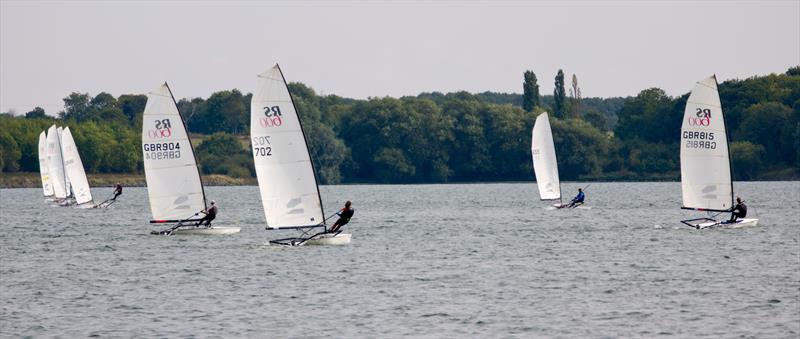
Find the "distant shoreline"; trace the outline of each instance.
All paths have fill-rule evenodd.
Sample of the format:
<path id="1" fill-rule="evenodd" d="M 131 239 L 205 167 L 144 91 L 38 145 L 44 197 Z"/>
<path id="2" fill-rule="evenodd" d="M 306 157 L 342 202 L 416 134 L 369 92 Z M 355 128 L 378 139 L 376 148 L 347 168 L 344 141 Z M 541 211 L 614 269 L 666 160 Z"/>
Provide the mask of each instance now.
<path id="1" fill-rule="evenodd" d="M 91 187 L 113 187 L 117 182 L 126 187 L 146 187 L 146 182 L 144 174 L 99 173 L 101 174 L 87 174 Z M 0 188 L 4 189 L 11 188 L 41 188 L 41 181 L 39 173 L 25 172 L 18 172 L 14 173 L 1 173 L 0 178 Z M 236 178 L 219 174 L 202 175 L 203 186 L 258 186 L 257 178 Z M 523 181 L 517 180 L 507 181 L 461 181 L 439 182 L 397 183 L 363 182 L 354 182 L 342 183 L 337 185 L 426 185 L 449 184 L 494 184 L 535 183 L 534 180 Z M 680 176 L 675 178 L 657 177 L 648 179 L 644 178 L 633 178 L 629 180 L 624 180 L 617 178 L 588 178 L 581 180 L 564 181 L 561 183 L 602 183 L 645 182 L 680 182 Z M 789 177 L 761 178 L 757 180 L 737 181 L 736 182 L 798 181 L 800 181 L 799 177 L 791 176 Z"/>

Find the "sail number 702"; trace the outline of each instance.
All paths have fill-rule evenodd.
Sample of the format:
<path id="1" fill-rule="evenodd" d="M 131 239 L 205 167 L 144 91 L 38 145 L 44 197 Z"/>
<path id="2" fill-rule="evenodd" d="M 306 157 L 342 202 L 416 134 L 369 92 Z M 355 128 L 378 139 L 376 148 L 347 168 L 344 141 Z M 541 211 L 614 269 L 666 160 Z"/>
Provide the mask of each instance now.
<path id="1" fill-rule="evenodd" d="M 271 144 L 269 140 L 270 136 L 259 136 L 252 138 L 253 151 L 255 156 L 271 156 L 271 150 L 272 152 L 271 146 L 265 146 Z"/>

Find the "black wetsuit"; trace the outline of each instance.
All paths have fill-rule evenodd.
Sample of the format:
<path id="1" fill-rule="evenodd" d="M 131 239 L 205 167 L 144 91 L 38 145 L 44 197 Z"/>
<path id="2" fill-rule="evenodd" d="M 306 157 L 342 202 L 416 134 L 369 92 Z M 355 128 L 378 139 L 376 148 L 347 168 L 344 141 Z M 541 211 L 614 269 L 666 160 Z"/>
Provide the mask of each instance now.
<path id="1" fill-rule="evenodd" d="M 745 218 L 747 213 L 747 209 L 746 205 L 742 202 L 740 202 L 733 208 L 731 217 L 729 221 L 731 223 L 735 222 L 737 219 L 741 218 Z"/>
<path id="2" fill-rule="evenodd" d="M 330 231 L 332 232 L 336 232 L 342 226 L 346 225 L 350 220 L 354 214 L 354 210 L 355 209 L 352 208 L 348 209 L 343 209 L 339 214 L 340 218 L 334 223 Z"/>
<path id="3" fill-rule="evenodd" d="M 204 221 L 206 226 L 209 226 L 211 222 L 215 219 L 217 212 L 217 207 L 218 206 L 214 205 L 207 209 L 206 214 L 203 218 L 199 220 L 197 226 L 202 226 L 202 225 Z"/>
<path id="4" fill-rule="evenodd" d="M 122 187 L 121 185 L 117 185 L 115 188 L 114 193 L 114 197 L 110 200 L 116 200 L 116 198 L 122 194 Z"/>

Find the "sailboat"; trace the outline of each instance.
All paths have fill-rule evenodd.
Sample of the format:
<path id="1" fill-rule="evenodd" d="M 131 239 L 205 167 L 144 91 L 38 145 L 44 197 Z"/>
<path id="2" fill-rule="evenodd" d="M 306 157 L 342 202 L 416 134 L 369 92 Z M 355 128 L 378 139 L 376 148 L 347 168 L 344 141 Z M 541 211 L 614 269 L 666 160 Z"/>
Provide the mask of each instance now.
<path id="1" fill-rule="evenodd" d="M 49 169 L 47 161 L 47 139 L 45 131 L 42 131 L 39 136 L 38 149 L 38 154 L 40 175 L 42 183 L 43 193 L 44 197 L 49 200 L 54 196 L 53 186 L 49 177 Z"/>
<path id="2" fill-rule="evenodd" d="M 52 185 L 54 193 L 53 195 L 56 201 L 66 201 L 68 194 L 65 179 L 66 176 L 63 164 L 62 151 L 58 130 L 56 126 L 52 125 L 48 130 L 46 138 L 47 153 L 46 160 L 48 168 L 48 177 Z"/>
<path id="3" fill-rule="evenodd" d="M 547 200 L 551 201 L 558 200 L 558 204 L 551 205 L 557 208 L 563 207 L 557 160 L 553 138 L 548 115 L 545 111 L 537 117 L 532 130 L 531 145 L 531 152 L 534 172 L 541 200 Z"/>
<path id="4" fill-rule="evenodd" d="M 72 193 L 75 199 L 75 203 L 81 208 L 89 208 L 94 207 L 91 191 L 83 165 L 72 135 L 68 126 L 62 134 L 62 139 L 63 159 L 65 168 L 66 176 L 71 178 L 70 184 L 72 189 Z"/>
<path id="5" fill-rule="evenodd" d="M 67 199 L 67 204 L 71 204 L 73 196 L 72 190 L 71 181 L 69 174 L 66 170 L 65 164 L 62 164 L 64 171 L 64 184 L 66 192 Z M 57 128 L 57 133 L 61 150 L 62 161 L 64 161 L 64 149 L 63 134 L 64 130 L 62 126 Z"/>
<path id="6" fill-rule="evenodd" d="M 546 201 L 553 201 L 558 200 L 559 204 L 552 204 L 548 209 L 553 209 L 570 208 L 569 203 L 563 205 L 556 153 L 550 124 L 548 114 L 545 112 L 538 116 L 532 129 L 531 144 L 531 152 L 534 172 L 541 200 Z M 571 207 L 571 208 L 588 209 L 592 208 L 581 204 L 577 204 Z"/>
<path id="7" fill-rule="evenodd" d="M 351 234 L 327 232 L 318 183 L 304 134 L 303 127 L 280 67 L 276 65 L 258 76 L 258 87 L 253 95 L 251 103 L 251 141 L 254 161 L 266 223 L 266 230 L 282 230 L 291 229 L 301 232 L 298 236 L 273 240 L 269 243 L 285 245 L 341 245 L 350 243 Z"/>
<path id="8" fill-rule="evenodd" d="M 718 91 L 718 85 L 715 75 L 712 76 L 696 83 L 687 101 L 682 124 L 680 157 L 681 167 L 682 209 L 717 212 L 714 216 L 685 220 L 681 222 L 697 229 L 721 226 L 735 227 L 757 226 L 758 219 L 747 218 L 731 223 L 713 218 L 722 213 L 731 212 L 733 207 L 734 194 L 728 141 L 725 122 Z"/>
<path id="9" fill-rule="evenodd" d="M 147 103 L 143 114 L 142 139 L 143 159 L 152 219 L 149 223 L 172 224 L 171 228 L 162 232 L 153 231 L 152 234 L 200 234 L 205 235 L 232 234 L 240 232 L 240 227 L 195 226 L 199 220 L 198 215 L 207 208 L 206 199 L 194 153 L 186 128 L 168 85 L 165 83 L 147 95 Z"/>

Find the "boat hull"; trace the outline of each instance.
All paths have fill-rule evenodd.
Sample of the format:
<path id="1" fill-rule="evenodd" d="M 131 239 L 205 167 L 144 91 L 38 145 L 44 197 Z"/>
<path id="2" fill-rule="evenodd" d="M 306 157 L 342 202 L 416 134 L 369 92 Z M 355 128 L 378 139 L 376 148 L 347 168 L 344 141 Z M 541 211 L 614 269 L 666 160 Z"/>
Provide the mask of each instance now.
<path id="1" fill-rule="evenodd" d="M 351 239 L 351 234 L 345 234 L 342 233 L 334 235 L 322 235 L 306 241 L 302 244 L 307 245 L 346 245 L 350 243 Z"/>
<path id="2" fill-rule="evenodd" d="M 759 219 L 751 218 L 743 218 L 745 219 L 740 219 L 733 223 L 721 222 L 712 222 L 702 223 L 698 225 L 700 229 L 715 227 L 734 228 L 738 228 L 753 227 L 757 226 Z"/>
<path id="3" fill-rule="evenodd" d="M 180 228 L 172 232 L 172 234 L 179 235 L 224 235 L 235 234 L 240 232 L 240 227 L 223 227 L 214 226 L 210 227 L 200 227 L 184 228 Z"/>

